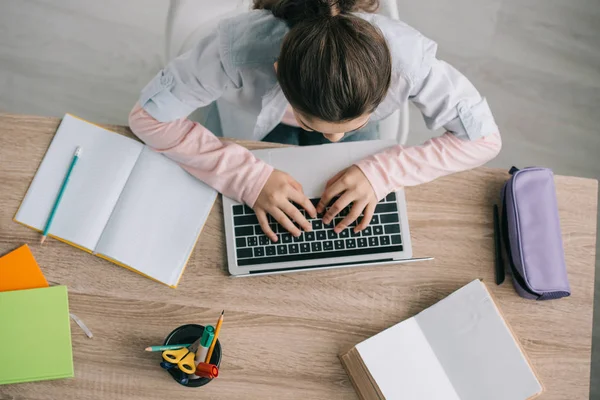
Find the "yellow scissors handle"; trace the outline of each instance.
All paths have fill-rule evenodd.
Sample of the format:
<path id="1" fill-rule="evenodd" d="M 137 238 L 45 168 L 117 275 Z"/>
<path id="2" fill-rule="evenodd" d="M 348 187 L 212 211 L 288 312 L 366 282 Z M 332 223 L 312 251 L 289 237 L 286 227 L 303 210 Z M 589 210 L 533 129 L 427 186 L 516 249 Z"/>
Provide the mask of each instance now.
<path id="1" fill-rule="evenodd" d="M 189 351 L 186 347 L 181 349 L 171 350 L 167 350 L 163 351 L 162 355 L 164 360 L 171 363 L 176 364 L 178 363 L 185 358 L 188 353 L 189 355 Z"/>
<path id="2" fill-rule="evenodd" d="M 196 369 L 195 364 L 195 355 L 193 352 L 189 352 L 183 359 L 178 362 L 178 366 L 180 370 L 188 374 L 194 374 Z"/>

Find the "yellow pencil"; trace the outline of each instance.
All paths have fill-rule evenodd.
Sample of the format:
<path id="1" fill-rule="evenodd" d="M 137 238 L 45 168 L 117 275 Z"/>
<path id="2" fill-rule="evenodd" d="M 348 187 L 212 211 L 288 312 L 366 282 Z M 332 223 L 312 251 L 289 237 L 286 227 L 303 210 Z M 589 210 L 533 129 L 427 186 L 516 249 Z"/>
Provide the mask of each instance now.
<path id="1" fill-rule="evenodd" d="M 206 357 L 205 362 L 210 364 L 210 361 L 217 341 L 223 320 L 224 310 L 223 310 L 220 316 L 216 325 L 214 336 L 211 344 Z"/>

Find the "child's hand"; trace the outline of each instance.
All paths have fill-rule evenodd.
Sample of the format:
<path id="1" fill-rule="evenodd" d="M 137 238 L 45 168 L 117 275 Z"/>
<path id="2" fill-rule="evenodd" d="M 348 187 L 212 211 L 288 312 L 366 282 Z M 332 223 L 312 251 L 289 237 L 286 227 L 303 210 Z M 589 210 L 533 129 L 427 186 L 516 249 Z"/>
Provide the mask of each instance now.
<path id="1" fill-rule="evenodd" d="M 317 212 L 321 214 L 334 197 L 340 195 L 339 199 L 333 204 L 323 218 L 324 224 L 329 224 L 335 216 L 351 203 L 353 204 L 349 213 L 334 229 L 337 234 L 357 219 L 364 210 L 364 216 L 354 230 L 356 232 L 363 230 L 368 226 L 371 220 L 376 206 L 378 202 L 374 191 L 368 179 L 357 166 L 351 166 L 337 174 L 327 182 L 325 190 L 317 207 Z"/>
<path id="2" fill-rule="evenodd" d="M 278 170 L 274 170 L 271 174 L 259 195 L 254 205 L 254 209 L 261 227 L 263 231 L 273 242 L 277 242 L 277 236 L 271 229 L 268 222 L 267 214 L 272 215 L 277 222 L 296 237 L 300 235 L 301 231 L 291 222 L 290 217 L 305 231 L 310 231 L 312 226 L 292 202 L 292 201 L 305 209 L 312 218 L 316 218 L 316 211 L 310 200 L 304 195 L 302 187 L 299 183 L 288 174 Z"/>

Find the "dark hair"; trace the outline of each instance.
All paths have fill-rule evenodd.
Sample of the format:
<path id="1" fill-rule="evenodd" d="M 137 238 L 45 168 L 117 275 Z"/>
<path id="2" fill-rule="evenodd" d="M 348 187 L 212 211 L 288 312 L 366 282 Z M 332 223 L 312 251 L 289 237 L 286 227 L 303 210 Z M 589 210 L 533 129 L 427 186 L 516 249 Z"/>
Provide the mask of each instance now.
<path id="1" fill-rule="evenodd" d="M 277 75 L 281 88 L 292 107 L 304 114 L 329 122 L 347 121 L 373 111 L 385 97 L 391 81 L 391 56 L 383 34 L 374 26 L 367 21 L 350 13 L 359 10 L 371 12 L 378 8 L 378 0 L 254 0 L 254 9 L 269 9 L 274 16 L 285 20 L 291 28 L 284 39 L 278 61 Z"/>

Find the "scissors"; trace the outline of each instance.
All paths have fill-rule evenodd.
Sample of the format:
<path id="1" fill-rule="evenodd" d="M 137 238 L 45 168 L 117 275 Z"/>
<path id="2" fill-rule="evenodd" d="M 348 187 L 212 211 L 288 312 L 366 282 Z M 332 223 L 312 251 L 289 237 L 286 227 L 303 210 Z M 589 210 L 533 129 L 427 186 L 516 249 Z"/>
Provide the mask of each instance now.
<path id="1" fill-rule="evenodd" d="M 168 362 L 173 364 L 177 364 L 180 370 L 188 374 L 194 374 L 195 370 L 196 370 L 195 361 L 196 352 L 200 344 L 201 338 L 199 338 L 188 347 L 180 349 L 163 351 L 162 355 L 164 360 Z"/>

